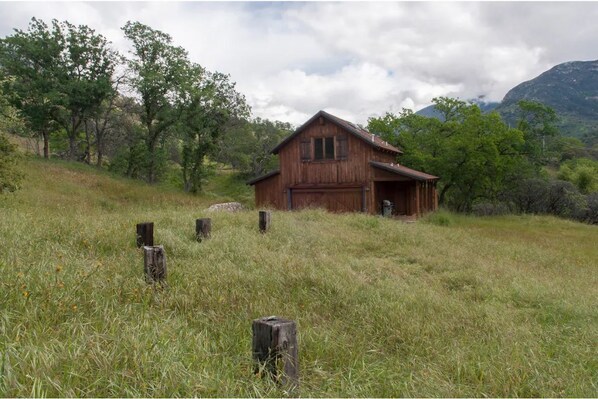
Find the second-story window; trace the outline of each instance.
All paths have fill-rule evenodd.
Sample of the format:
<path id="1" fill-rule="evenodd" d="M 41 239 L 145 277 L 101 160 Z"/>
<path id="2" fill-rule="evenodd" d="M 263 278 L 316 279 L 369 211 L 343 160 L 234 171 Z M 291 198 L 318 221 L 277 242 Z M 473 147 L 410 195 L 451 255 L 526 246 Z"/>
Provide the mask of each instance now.
<path id="1" fill-rule="evenodd" d="M 321 138 L 314 138 L 314 160 L 334 160 L 335 158 L 334 137 L 325 137 Z"/>

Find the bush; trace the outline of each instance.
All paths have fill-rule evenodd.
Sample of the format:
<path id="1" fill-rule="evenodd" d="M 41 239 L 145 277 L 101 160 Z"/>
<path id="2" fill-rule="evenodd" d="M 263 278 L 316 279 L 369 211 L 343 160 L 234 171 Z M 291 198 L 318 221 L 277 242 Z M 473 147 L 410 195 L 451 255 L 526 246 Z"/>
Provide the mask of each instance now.
<path id="1" fill-rule="evenodd" d="M 423 222 L 427 223 L 440 226 L 448 226 L 453 223 L 453 219 L 452 215 L 448 212 L 444 210 L 437 210 L 437 211 L 430 213 L 423 218 Z"/>
<path id="2" fill-rule="evenodd" d="M 22 181 L 22 174 L 17 169 L 18 156 L 16 146 L 10 143 L 4 135 L 0 133 L 0 194 L 17 190 L 20 186 L 20 182 Z"/>
<path id="3" fill-rule="evenodd" d="M 504 215 L 510 213 L 510 209 L 506 204 L 502 203 L 479 203 L 472 206 L 472 213 L 477 216 L 493 216 Z"/>
<path id="4" fill-rule="evenodd" d="M 591 224 L 598 224 L 598 192 L 595 192 L 586 196 L 586 208 L 582 220 L 583 220 Z"/>

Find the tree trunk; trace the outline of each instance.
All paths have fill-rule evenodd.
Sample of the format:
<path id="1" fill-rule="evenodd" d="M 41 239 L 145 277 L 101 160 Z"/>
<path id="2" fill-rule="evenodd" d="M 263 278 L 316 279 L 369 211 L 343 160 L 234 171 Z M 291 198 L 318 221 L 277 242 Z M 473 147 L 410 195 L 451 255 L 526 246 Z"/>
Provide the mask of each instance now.
<path id="1" fill-rule="evenodd" d="M 86 140 L 86 144 L 85 159 L 84 159 L 86 164 L 90 165 L 91 163 L 91 134 L 90 136 L 87 120 L 84 121 L 84 125 Z"/>
<path id="2" fill-rule="evenodd" d="M 49 149 L 49 134 L 48 132 L 44 130 L 42 133 L 44 144 L 43 153 L 44 151 L 44 157 L 45 159 L 49 159 L 50 158 Z"/>
<path id="3" fill-rule="evenodd" d="M 448 190 L 452 185 L 452 183 L 445 185 L 442 190 L 439 197 L 439 202 L 442 206 L 444 203 L 444 199 L 445 195 Z"/>

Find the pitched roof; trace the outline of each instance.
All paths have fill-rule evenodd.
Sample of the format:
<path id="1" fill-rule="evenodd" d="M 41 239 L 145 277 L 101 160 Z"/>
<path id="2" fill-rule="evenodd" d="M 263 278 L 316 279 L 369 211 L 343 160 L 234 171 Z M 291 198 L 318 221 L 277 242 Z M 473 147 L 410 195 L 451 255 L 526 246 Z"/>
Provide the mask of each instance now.
<path id="1" fill-rule="evenodd" d="M 419 171 L 397 164 L 385 163 L 373 161 L 369 161 L 370 165 L 389 172 L 412 178 L 416 180 L 422 181 L 433 180 L 438 180 L 440 177 L 435 176 Z"/>
<path id="2" fill-rule="evenodd" d="M 280 172 L 279 170 L 275 170 L 259 177 L 258 177 L 246 182 L 247 185 L 253 185 L 260 181 L 261 181 L 279 174 Z"/>
<path id="3" fill-rule="evenodd" d="M 346 130 L 355 136 L 361 139 L 368 144 L 381 150 L 384 150 L 398 154 L 402 154 L 402 151 L 386 142 L 380 138 L 352 123 L 337 117 L 322 110 L 321 110 L 301 126 L 292 134 L 279 143 L 272 151 L 273 154 L 278 154 L 279 150 L 310 125 L 315 120 L 320 117 L 324 118 Z"/>

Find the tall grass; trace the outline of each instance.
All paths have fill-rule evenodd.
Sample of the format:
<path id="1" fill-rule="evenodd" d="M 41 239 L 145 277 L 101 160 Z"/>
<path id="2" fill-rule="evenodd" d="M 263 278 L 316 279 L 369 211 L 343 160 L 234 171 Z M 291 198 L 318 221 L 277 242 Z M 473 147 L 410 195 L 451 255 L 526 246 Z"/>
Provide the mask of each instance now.
<path id="1" fill-rule="evenodd" d="M 29 160 L 25 188 L 0 200 L 0 394 L 13 396 L 285 396 L 277 386 L 251 374 L 251 320 L 263 316 L 278 315 L 298 321 L 301 396 L 596 396 L 598 376 L 598 248 L 596 227 L 548 217 L 491 217 L 482 219 L 453 215 L 407 224 L 360 214 L 333 215 L 319 210 L 300 212 L 274 212 L 271 231 L 259 235 L 257 212 L 212 213 L 212 238 L 200 244 L 194 241 L 194 218 L 208 216 L 204 209 L 219 199 L 212 196 L 194 197 L 112 177 L 70 164 Z M 167 289 L 159 290 L 143 282 L 141 253 L 135 247 L 135 223 L 154 221 L 156 242 L 165 246 L 169 272 Z"/>

